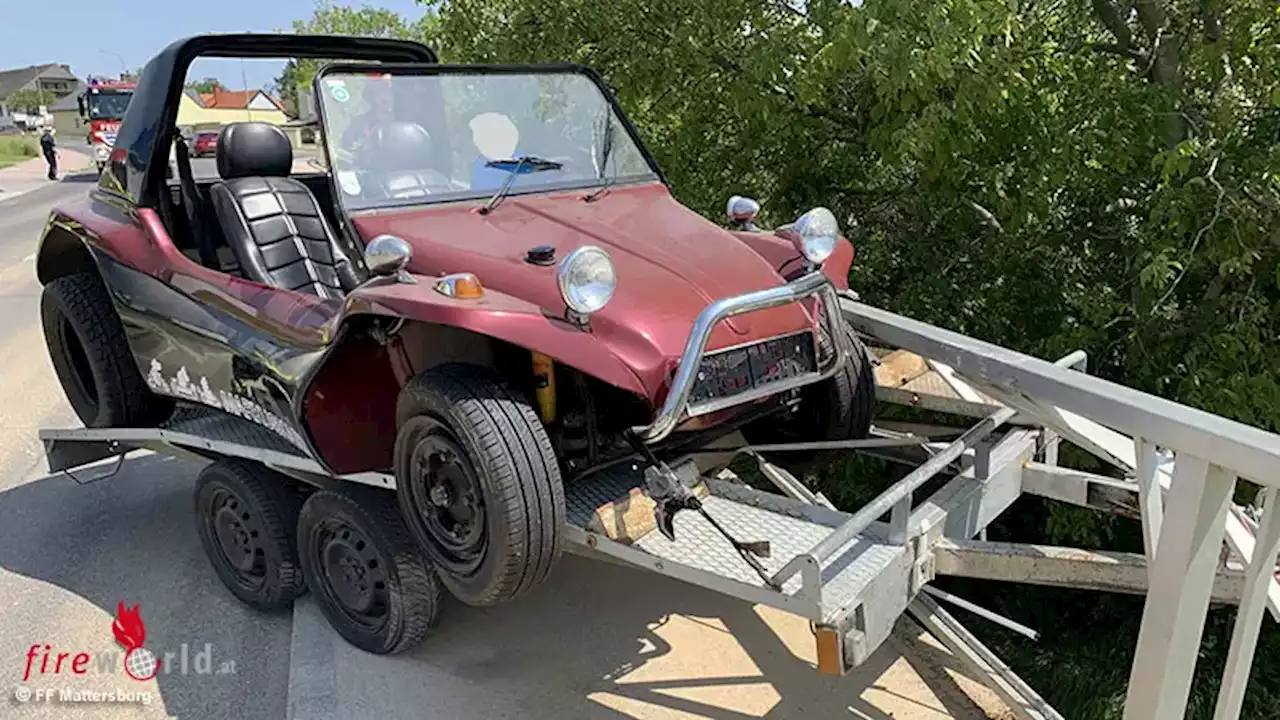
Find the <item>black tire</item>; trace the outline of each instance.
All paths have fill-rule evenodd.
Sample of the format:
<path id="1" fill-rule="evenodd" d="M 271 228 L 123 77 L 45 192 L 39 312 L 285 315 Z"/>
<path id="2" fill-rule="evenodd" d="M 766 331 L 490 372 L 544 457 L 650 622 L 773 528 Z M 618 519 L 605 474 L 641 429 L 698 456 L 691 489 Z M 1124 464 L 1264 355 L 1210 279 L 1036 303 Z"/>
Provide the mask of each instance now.
<path id="1" fill-rule="evenodd" d="M 68 401 L 86 427 L 93 428 L 154 426 L 168 418 L 174 407 L 173 400 L 155 395 L 145 384 L 129 346 L 125 332 L 104 285 L 96 274 L 87 272 L 65 276 L 54 280 L 44 287 L 41 300 L 42 325 L 50 358 Z"/>
<path id="2" fill-rule="evenodd" d="M 842 369 L 826 380 L 801 388 L 799 405 L 785 418 L 764 418 L 743 428 L 744 437 L 750 444 L 763 444 L 833 440 L 862 439 L 868 436 L 872 422 L 875 398 L 874 370 L 865 345 L 852 329 L 846 326 L 842 328 L 846 334 L 851 352 L 848 361 Z M 810 469 L 822 465 L 841 454 L 837 451 L 795 451 L 778 454 L 778 459 L 785 463 Z M 829 339 L 825 334 L 820 340 L 824 345 Z"/>
<path id="3" fill-rule="evenodd" d="M 257 463 L 236 459 L 223 459 L 206 466 L 198 476 L 194 492 L 197 530 L 202 545 L 220 579 L 234 595 L 249 606 L 266 611 L 288 608 L 306 589 L 297 551 L 295 528 L 303 498 L 292 480 Z"/>
<path id="4" fill-rule="evenodd" d="M 397 405 L 397 435 L 394 458 L 398 500 L 406 523 L 448 590 L 463 603 L 475 606 L 489 606 L 513 599 L 542 584 L 561 556 L 566 509 L 560 468 L 547 432 L 527 400 L 498 374 L 487 368 L 462 364 L 442 364 L 411 379 L 402 390 Z"/>
<path id="5" fill-rule="evenodd" d="M 321 490 L 312 493 L 303 505 L 297 528 L 297 540 L 304 572 L 317 605 L 335 631 L 354 646 L 376 655 L 398 654 L 414 647 L 438 624 L 443 592 L 434 572 L 424 563 L 388 492 L 372 490 L 358 493 Z"/>

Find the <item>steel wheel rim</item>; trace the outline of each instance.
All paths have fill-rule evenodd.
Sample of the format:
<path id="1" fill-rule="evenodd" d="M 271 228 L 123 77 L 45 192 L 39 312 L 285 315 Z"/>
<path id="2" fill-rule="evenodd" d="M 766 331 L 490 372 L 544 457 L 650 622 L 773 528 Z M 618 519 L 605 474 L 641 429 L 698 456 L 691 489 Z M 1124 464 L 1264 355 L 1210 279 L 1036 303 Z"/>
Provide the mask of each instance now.
<path id="1" fill-rule="evenodd" d="M 467 575 L 480 568 L 488 548 L 487 517 L 483 494 L 478 475 L 454 435 L 441 423 L 431 420 L 425 432 L 418 436 L 409 454 L 407 489 L 416 520 L 420 525 L 432 550 L 433 560 L 452 575 Z"/>
<path id="2" fill-rule="evenodd" d="M 326 518 L 311 530 L 313 554 L 319 570 L 321 590 L 349 621 L 367 630 L 376 632 L 386 624 L 390 610 L 390 593 L 386 562 L 373 544 L 362 532 L 338 518 Z"/>
<path id="3" fill-rule="evenodd" d="M 248 590 L 256 590 L 262 587 L 266 578 L 266 558 L 261 529 L 256 521 L 256 516 L 248 511 L 240 498 L 227 489 L 219 488 L 212 494 L 206 515 L 206 524 L 214 540 L 219 559 L 235 576 L 237 583 Z"/>

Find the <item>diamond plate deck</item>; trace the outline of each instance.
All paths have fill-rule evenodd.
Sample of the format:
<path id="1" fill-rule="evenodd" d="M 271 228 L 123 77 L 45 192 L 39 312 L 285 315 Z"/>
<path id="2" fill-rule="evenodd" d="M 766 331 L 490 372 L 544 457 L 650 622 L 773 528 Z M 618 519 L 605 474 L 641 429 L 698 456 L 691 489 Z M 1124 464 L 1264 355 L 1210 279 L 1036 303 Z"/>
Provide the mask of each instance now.
<path id="1" fill-rule="evenodd" d="M 270 430 L 255 423 L 218 410 L 185 404 L 180 404 L 169 421 L 162 426 L 164 430 L 187 434 L 217 442 L 224 442 L 306 458 L 305 452 Z"/>
<path id="2" fill-rule="evenodd" d="M 708 513 L 737 538 L 744 541 L 769 540 L 772 546 L 771 558 L 760 559 L 767 571 L 774 574 L 796 556 L 809 550 L 850 515 L 833 511 L 805 512 L 813 507 L 779 495 L 738 487 L 731 492 L 735 499 L 712 495 L 703 502 Z M 681 512 L 675 518 L 676 542 L 672 542 L 656 530 L 635 541 L 632 546 L 656 557 L 760 588 L 767 588 L 764 582 L 702 515 L 694 512 Z M 856 537 L 837 552 L 821 569 L 823 610 L 826 617 L 850 603 L 881 573 L 890 568 L 907 549 L 868 537 Z M 599 505 L 615 500 L 641 484 L 640 472 L 624 466 L 596 474 L 567 488 L 566 497 L 569 523 L 583 528 Z M 794 595 L 802 588 L 799 574 L 783 584 L 783 594 Z M 763 496 L 763 503 L 738 502 L 754 495 Z M 830 516 L 818 522 L 813 514 Z M 708 484 L 715 494 L 718 483 Z"/>

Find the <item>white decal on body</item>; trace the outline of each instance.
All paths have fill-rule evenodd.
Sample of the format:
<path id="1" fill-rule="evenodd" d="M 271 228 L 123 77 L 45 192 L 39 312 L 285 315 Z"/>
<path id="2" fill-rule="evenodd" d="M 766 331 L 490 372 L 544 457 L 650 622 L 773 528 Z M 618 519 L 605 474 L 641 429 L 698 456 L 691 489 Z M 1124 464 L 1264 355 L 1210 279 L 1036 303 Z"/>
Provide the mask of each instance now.
<path id="1" fill-rule="evenodd" d="M 288 422 L 266 409 L 250 398 L 221 389 L 215 394 L 206 377 L 201 376 L 198 385 L 192 382 L 185 366 L 181 366 L 172 379 L 165 379 L 163 372 L 163 367 L 158 360 L 152 359 L 146 379 L 148 386 L 156 393 L 176 396 L 219 409 L 233 415 L 256 423 L 274 432 L 301 449 L 308 447 L 301 436 Z"/>

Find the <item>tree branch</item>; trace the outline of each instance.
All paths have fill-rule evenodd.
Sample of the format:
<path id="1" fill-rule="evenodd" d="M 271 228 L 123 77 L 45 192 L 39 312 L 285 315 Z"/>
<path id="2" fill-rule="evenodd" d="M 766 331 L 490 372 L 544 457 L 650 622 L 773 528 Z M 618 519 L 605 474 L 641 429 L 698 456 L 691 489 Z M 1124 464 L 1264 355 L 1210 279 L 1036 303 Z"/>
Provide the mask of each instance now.
<path id="1" fill-rule="evenodd" d="M 1194 260 L 1195 253 L 1201 241 L 1205 235 L 1217 222 L 1220 217 L 1225 190 L 1214 177 L 1219 160 L 1215 156 L 1205 177 L 1214 185 L 1218 192 L 1213 215 L 1209 222 L 1198 231 L 1194 238 L 1188 253 L 1188 258 L 1179 275 L 1152 308 L 1148 316 L 1153 318 L 1188 273 Z"/>
<path id="2" fill-rule="evenodd" d="M 1168 21 L 1168 16 L 1162 4 L 1157 0 L 1135 0 L 1135 6 L 1140 21 L 1148 38 L 1154 45 L 1162 33 L 1167 29 Z"/>
<path id="3" fill-rule="evenodd" d="M 1141 65 L 1147 65 L 1148 61 L 1147 57 L 1139 51 L 1131 47 L 1127 47 L 1123 46 L 1118 43 L 1094 43 L 1089 45 L 1090 49 L 1096 52 L 1116 55 L 1133 60 Z"/>
<path id="4" fill-rule="evenodd" d="M 1093 7 L 1098 17 L 1116 39 L 1116 46 L 1122 51 L 1128 51 L 1132 46 L 1132 35 L 1119 5 L 1113 0 L 1093 0 Z"/>

